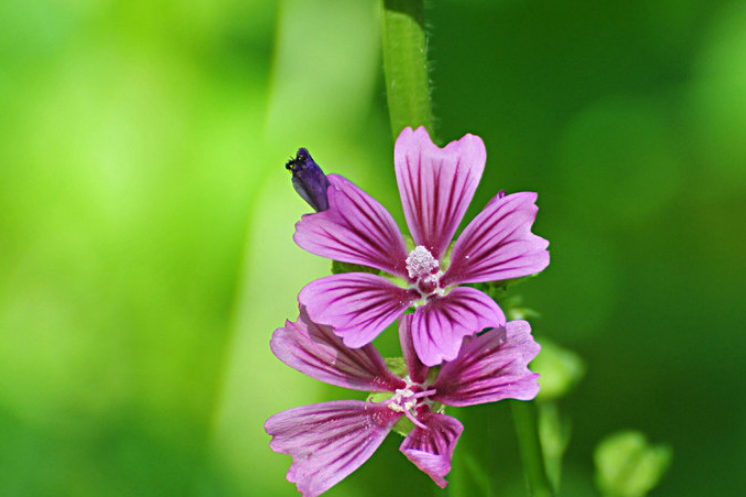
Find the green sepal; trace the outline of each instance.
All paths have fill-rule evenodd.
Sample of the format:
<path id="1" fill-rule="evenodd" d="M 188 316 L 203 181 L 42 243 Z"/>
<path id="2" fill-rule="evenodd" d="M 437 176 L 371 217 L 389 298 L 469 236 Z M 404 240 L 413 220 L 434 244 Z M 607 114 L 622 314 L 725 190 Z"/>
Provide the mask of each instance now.
<path id="1" fill-rule="evenodd" d="M 380 274 L 381 271 L 375 268 L 370 267 L 362 265 L 347 263 L 335 260 L 332 260 L 331 268 L 332 274 L 340 274 L 354 272 L 359 272 L 376 274 Z"/>
<path id="2" fill-rule="evenodd" d="M 401 378 L 407 377 L 410 373 L 407 364 L 403 357 L 386 357 L 384 359 L 387 366 L 391 371 Z M 426 382 L 430 384 L 434 383 L 442 366 L 429 367 Z"/>
<path id="3" fill-rule="evenodd" d="M 406 363 L 403 357 L 388 357 L 384 359 L 387 366 L 392 372 L 401 378 L 405 378 L 409 373 Z"/>
<path id="4" fill-rule="evenodd" d="M 450 244 L 443 257 L 440 265 L 440 269 L 445 272 L 450 266 L 451 262 L 453 249 L 455 245 L 455 241 Z"/>
<path id="5" fill-rule="evenodd" d="M 394 431 L 405 437 L 414 429 L 415 425 L 407 416 L 403 416 L 392 429 Z M 375 403 L 387 401 L 392 398 L 395 394 L 394 392 L 375 392 L 368 395 L 366 401 Z M 402 358 L 396 357 L 398 358 L 385 358 L 388 367 L 395 371 L 403 365 L 406 375 L 406 366 Z"/>
<path id="6" fill-rule="evenodd" d="M 429 384 L 433 384 L 436 380 L 442 367 L 442 365 L 438 365 L 440 366 L 434 366 L 429 368 L 428 371 L 426 381 Z"/>
<path id="7" fill-rule="evenodd" d="M 403 437 L 406 437 L 415 427 L 414 423 L 406 416 L 402 416 L 402 417 L 392 429 L 395 432 L 399 434 Z"/>
<path id="8" fill-rule="evenodd" d="M 411 252 L 415 247 L 415 243 L 412 237 L 409 233 L 403 233 L 403 236 L 408 249 L 408 252 Z"/>
<path id="9" fill-rule="evenodd" d="M 376 403 L 385 401 L 393 397 L 395 393 L 386 391 L 384 392 L 376 392 L 370 393 L 366 399 L 367 402 L 371 402 Z"/>
<path id="10" fill-rule="evenodd" d="M 415 424 L 405 415 L 399 420 L 392 430 L 404 437 L 406 437 L 415 428 Z M 445 407 L 442 403 L 434 402 L 431 408 L 434 412 L 443 414 Z"/>

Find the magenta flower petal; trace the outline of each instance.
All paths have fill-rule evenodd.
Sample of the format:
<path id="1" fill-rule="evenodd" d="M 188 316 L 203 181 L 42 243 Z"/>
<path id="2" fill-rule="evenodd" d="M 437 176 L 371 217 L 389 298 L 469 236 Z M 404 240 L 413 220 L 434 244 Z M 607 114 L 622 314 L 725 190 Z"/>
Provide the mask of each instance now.
<path id="1" fill-rule="evenodd" d="M 399 327 L 399 334 L 402 351 L 409 373 L 411 380 L 417 383 L 424 383 L 427 378 L 429 368 L 422 363 L 417 355 L 412 341 L 411 328 L 411 323 L 413 318 L 413 314 L 405 314 L 400 318 Z"/>
<path id="2" fill-rule="evenodd" d="M 454 246 L 450 266 L 440 282 L 445 285 L 505 280 L 529 275 L 542 271 L 549 263 L 548 241 L 530 232 L 538 210 L 536 203 L 537 194 L 532 192 L 522 192 L 509 195 L 503 197 L 499 195 L 492 199 L 485 208 L 465 229 Z"/>
<path id="3" fill-rule="evenodd" d="M 400 450 L 420 469 L 427 474 L 443 489 L 448 483 L 444 477 L 451 471 L 451 462 L 456 445 L 463 430 L 463 425 L 456 419 L 450 416 L 422 409 L 420 413 L 419 420 L 426 424 L 427 430 L 417 426 L 408 435 L 400 446 Z"/>
<path id="4" fill-rule="evenodd" d="M 483 172 L 486 160 L 486 151 L 482 138 L 468 134 L 459 140 L 450 143 L 442 149 L 434 145 L 426 129 L 421 127 L 416 130 L 405 128 L 399 136 L 395 146 L 395 169 L 406 220 L 416 245 L 421 245 L 428 249 L 435 258 L 441 260 L 447 249 L 472 199 Z"/>
<path id="5" fill-rule="evenodd" d="M 432 399 L 441 403 L 454 406 L 465 406 L 499 401 L 508 398 L 523 400 L 531 400 L 539 393 L 539 386 L 537 380 L 539 375 L 530 371 L 528 365 L 540 351 L 540 345 L 533 340 L 530 325 L 525 321 L 510 321 L 505 327 L 491 330 L 465 343 L 458 357 L 443 366 L 433 387 L 437 390 Z"/>
<path id="6" fill-rule="evenodd" d="M 367 273 L 346 273 L 321 278 L 310 283 L 303 288 L 298 297 L 301 305 L 306 307 L 310 319 L 317 323 L 332 326 L 336 334 L 342 337 L 346 346 L 355 348 L 367 345 L 408 308 L 414 299 L 419 298 L 411 290 L 403 289 L 384 277 Z"/>
<path id="7" fill-rule="evenodd" d="M 273 353 L 285 364 L 311 377 L 330 384 L 352 389 L 373 392 L 394 391 L 399 388 L 406 388 L 406 383 L 389 370 L 377 349 L 370 345 L 355 350 L 344 346 L 342 340 L 333 333 L 331 327 L 319 325 L 309 319 L 305 309 L 301 309 L 301 313 L 297 322 L 287 321 L 285 327 L 276 330 L 270 343 Z"/>
<path id="8" fill-rule="evenodd" d="M 431 367 L 440 364 L 443 360 L 450 361 L 457 357 L 464 337 L 473 335 L 485 328 L 503 326 L 505 322 L 505 315 L 498 305 L 485 293 L 470 287 L 458 287 L 443 297 L 432 299 L 415 311 L 411 326 L 412 341 L 418 356 L 424 364 Z"/>
<path id="9" fill-rule="evenodd" d="M 269 446 L 276 452 L 291 455 L 294 460 L 287 474 L 288 481 L 295 483 L 304 497 L 315 497 L 323 493 L 353 472 L 369 459 L 402 415 L 390 409 L 384 404 L 377 404 L 361 401 L 348 400 L 329 402 L 293 408 L 274 415 L 265 424 L 265 431 L 274 438 Z"/>
<path id="10" fill-rule="evenodd" d="M 317 255 L 344 262 L 374 267 L 406 278 L 405 262 L 408 252 L 406 244 L 399 228 L 389 212 L 377 201 L 350 181 L 340 176 L 332 174 L 327 176 L 332 184 L 327 190 L 329 207 L 326 211 L 304 215 L 296 225 L 295 242 L 302 248 Z"/>

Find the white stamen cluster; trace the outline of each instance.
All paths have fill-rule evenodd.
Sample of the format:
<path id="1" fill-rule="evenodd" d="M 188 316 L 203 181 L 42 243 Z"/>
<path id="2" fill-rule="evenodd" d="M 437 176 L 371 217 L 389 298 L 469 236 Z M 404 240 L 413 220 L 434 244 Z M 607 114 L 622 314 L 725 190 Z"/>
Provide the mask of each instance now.
<path id="1" fill-rule="evenodd" d="M 406 267 L 410 278 L 416 279 L 429 274 L 439 267 L 439 261 L 432 256 L 431 252 L 426 247 L 419 245 L 410 252 L 406 260 Z"/>
<path id="2" fill-rule="evenodd" d="M 388 405 L 390 409 L 396 412 L 405 412 L 410 410 L 415 407 L 418 399 L 408 398 L 414 396 L 415 392 L 407 387 L 403 389 L 397 389 L 394 396 L 391 399 Z"/>

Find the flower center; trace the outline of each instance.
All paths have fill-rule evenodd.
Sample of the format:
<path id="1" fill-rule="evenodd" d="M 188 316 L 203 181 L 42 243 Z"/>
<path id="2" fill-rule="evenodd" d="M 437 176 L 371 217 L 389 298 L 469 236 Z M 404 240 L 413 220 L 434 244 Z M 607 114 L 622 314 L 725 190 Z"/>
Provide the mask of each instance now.
<path id="1" fill-rule="evenodd" d="M 423 246 L 419 245 L 410 252 L 406 260 L 406 266 L 410 279 L 417 280 L 422 277 L 432 273 L 439 268 L 439 261 L 433 257 L 429 250 Z"/>
<path id="2" fill-rule="evenodd" d="M 415 396 L 415 392 L 409 388 L 402 389 L 397 389 L 394 396 L 390 400 L 388 406 L 390 409 L 396 412 L 407 412 L 414 408 L 417 404 L 418 400 Z"/>
<path id="3" fill-rule="evenodd" d="M 439 261 L 435 259 L 428 249 L 421 245 L 416 247 L 409 254 L 406 260 L 406 267 L 413 287 L 419 291 L 424 299 L 432 295 L 443 295 L 444 291 L 440 286 L 440 277 L 444 274 L 439 269 Z"/>
<path id="4" fill-rule="evenodd" d="M 427 398 L 435 393 L 435 389 L 426 390 L 422 390 L 419 385 L 410 383 L 408 379 L 406 388 L 396 390 L 394 396 L 388 400 L 388 408 L 394 411 L 403 413 L 416 425 L 422 428 L 427 428 L 416 418 L 416 407 L 422 402 L 428 402 Z"/>

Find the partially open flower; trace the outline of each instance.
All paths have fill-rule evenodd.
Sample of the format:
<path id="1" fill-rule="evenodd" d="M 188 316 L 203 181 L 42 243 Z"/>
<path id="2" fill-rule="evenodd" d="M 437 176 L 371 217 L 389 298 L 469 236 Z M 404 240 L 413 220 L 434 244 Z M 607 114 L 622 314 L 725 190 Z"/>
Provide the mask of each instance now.
<path id="1" fill-rule="evenodd" d="M 313 159 L 307 149 L 301 147 L 297 153 L 296 158 L 289 160 L 285 167 L 292 172 L 292 180 L 293 186 L 297 193 L 317 212 L 328 210 L 328 203 L 327 190 L 330 185 L 329 180 L 318 165 Z"/>

